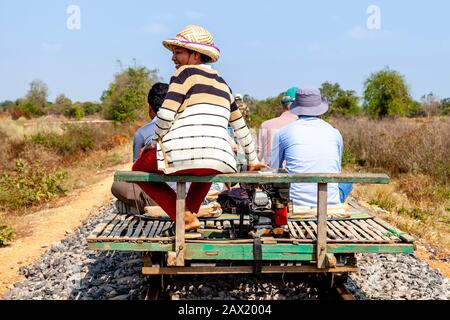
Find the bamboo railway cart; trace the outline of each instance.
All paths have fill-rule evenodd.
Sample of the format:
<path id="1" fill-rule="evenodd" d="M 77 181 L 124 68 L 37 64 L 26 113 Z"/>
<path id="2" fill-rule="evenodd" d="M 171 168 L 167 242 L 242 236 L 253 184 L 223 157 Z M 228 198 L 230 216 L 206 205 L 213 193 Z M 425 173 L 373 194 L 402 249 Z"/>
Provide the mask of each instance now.
<path id="1" fill-rule="evenodd" d="M 355 253 L 414 253 L 413 238 L 366 211 L 354 201 L 350 201 L 348 213 L 345 217 L 327 215 L 327 183 L 342 183 L 385 184 L 389 183 L 389 177 L 384 174 L 320 174 L 252 173 L 222 174 L 210 176 L 173 176 L 150 174 L 142 172 L 119 172 L 113 177 L 116 181 L 139 182 L 177 182 L 176 225 L 176 236 L 163 236 L 161 232 L 175 223 L 167 218 L 144 218 L 140 216 L 118 214 L 108 222 L 98 226 L 87 239 L 89 248 L 93 250 L 136 251 L 145 252 L 143 275 L 211 274 L 256 273 L 315 273 L 346 274 L 357 271 Z M 185 210 L 186 182 L 204 182 L 265 184 L 274 183 L 317 183 L 318 187 L 317 215 L 301 218 L 289 219 L 286 228 L 287 236 L 283 237 L 264 236 L 254 239 L 247 237 L 238 237 L 238 230 L 250 223 L 248 218 L 241 219 L 243 215 L 223 214 L 216 218 L 201 218 L 200 237 L 191 238 L 189 233 L 185 233 L 184 214 Z"/>

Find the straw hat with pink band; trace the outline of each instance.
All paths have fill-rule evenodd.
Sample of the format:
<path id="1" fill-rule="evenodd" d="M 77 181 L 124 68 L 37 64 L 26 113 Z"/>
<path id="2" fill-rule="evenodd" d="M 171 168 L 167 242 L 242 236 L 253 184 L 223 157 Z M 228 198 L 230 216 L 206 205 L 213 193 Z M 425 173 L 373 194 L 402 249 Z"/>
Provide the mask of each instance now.
<path id="1" fill-rule="evenodd" d="M 213 38 L 209 31 L 202 27 L 197 25 L 188 25 L 173 39 L 164 40 L 162 43 L 168 50 L 172 51 L 174 46 L 185 48 L 190 50 L 198 52 L 211 58 L 211 62 L 217 62 L 220 56 L 220 50 L 215 46 Z"/>

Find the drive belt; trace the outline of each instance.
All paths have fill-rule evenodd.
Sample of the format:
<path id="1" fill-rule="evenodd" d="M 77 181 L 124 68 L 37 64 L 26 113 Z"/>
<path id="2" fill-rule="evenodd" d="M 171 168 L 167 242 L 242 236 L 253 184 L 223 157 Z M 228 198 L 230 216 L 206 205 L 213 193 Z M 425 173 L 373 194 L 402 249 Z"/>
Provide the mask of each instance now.
<path id="1" fill-rule="evenodd" d="M 253 272 L 257 274 L 261 273 L 262 253 L 261 239 L 259 238 L 254 238 L 253 247 L 254 262 L 253 267 Z"/>

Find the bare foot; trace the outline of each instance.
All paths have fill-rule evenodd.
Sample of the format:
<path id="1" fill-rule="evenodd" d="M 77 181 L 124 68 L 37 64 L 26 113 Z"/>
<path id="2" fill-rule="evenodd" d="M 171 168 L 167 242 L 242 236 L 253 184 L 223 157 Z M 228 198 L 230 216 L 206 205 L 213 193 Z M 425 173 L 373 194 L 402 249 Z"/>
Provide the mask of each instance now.
<path id="1" fill-rule="evenodd" d="M 185 230 L 188 231 L 193 230 L 199 228 L 200 224 L 200 222 L 197 217 L 190 212 L 191 211 L 186 211 L 185 214 Z"/>

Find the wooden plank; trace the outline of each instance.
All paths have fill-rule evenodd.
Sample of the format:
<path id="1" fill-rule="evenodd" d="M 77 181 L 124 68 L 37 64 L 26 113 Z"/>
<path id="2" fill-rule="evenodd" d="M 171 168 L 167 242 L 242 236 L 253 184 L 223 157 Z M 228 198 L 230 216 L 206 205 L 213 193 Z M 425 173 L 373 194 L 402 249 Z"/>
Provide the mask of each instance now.
<path id="1" fill-rule="evenodd" d="M 108 224 L 109 223 L 99 223 L 101 224 L 97 225 L 93 232 L 91 233 L 87 239 L 88 240 L 92 240 L 96 238 L 104 230 Z"/>
<path id="2" fill-rule="evenodd" d="M 148 237 L 153 238 L 156 236 L 156 232 L 159 226 L 160 222 L 161 221 L 155 220 L 157 221 L 154 221 L 152 228 L 149 233 Z"/>
<path id="3" fill-rule="evenodd" d="M 373 228 L 382 238 L 387 240 L 391 240 L 391 238 L 387 236 L 386 237 L 386 233 L 388 233 L 388 230 L 387 230 L 375 222 L 371 219 L 366 219 L 365 223 L 370 224 Z M 394 238 L 398 239 L 397 237 Z"/>
<path id="4" fill-rule="evenodd" d="M 359 233 L 355 231 L 351 225 L 346 223 L 348 221 L 335 221 L 338 223 L 342 226 L 342 228 L 350 232 L 355 238 L 355 239 L 364 241 L 365 239 Z"/>
<path id="5" fill-rule="evenodd" d="M 331 225 L 335 227 L 335 229 L 339 230 L 340 231 L 339 233 L 343 238 L 348 239 L 357 239 L 357 237 L 343 227 L 336 221 L 330 221 Z"/>
<path id="6" fill-rule="evenodd" d="M 258 172 L 252 172 L 229 174 L 221 174 L 209 176 L 174 176 L 154 174 L 150 174 L 145 172 L 131 171 L 117 171 L 114 176 L 114 181 L 143 182 L 215 182 L 222 183 L 227 182 L 250 183 L 274 183 L 278 182 L 295 183 L 341 183 L 345 182 L 354 183 L 362 183 L 385 184 L 389 183 L 389 178 L 386 174 L 370 173 L 358 173 L 354 174 L 344 173 L 328 173 L 324 174 L 310 173 L 300 173 L 296 174 L 282 173 L 266 174 L 262 175 Z"/>
<path id="7" fill-rule="evenodd" d="M 307 223 L 311 228 L 317 237 L 317 226 L 315 222 L 313 221 L 307 221 Z"/>
<path id="8" fill-rule="evenodd" d="M 355 220 L 350 220 L 345 222 L 347 222 L 347 224 L 351 224 L 354 229 L 355 230 L 359 233 L 367 240 L 376 240 L 376 238 L 374 238 L 364 230 L 356 223 L 355 224 Z"/>
<path id="9" fill-rule="evenodd" d="M 168 230 L 172 224 L 174 222 L 170 221 L 166 221 L 164 224 L 163 228 L 161 229 L 164 230 Z M 163 236 L 160 234 L 156 235 L 159 236 Z"/>
<path id="10" fill-rule="evenodd" d="M 134 233 L 134 229 L 133 228 L 135 224 L 139 222 L 138 218 L 134 218 L 128 226 L 128 228 L 127 232 L 125 236 L 128 237 L 129 237 Z"/>
<path id="11" fill-rule="evenodd" d="M 383 240 L 383 239 L 378 233 L 374 232 L 372 227 L 369 225 L 363 222 L 363 220 L 354 220 L 353 222 L 358 224 L 362 229 L 371 235 L 374 239 Z"/>
<path id="12" fill-rule="evenodd" d="M 164 221 L 160 221 L 157 229 L 154 235 L 154 237 L 160 237 L 162 230 L 164 229 L 165 223 Z"/>
<path id="13" fill-rule="evenodd" d="M 373 218 L 374 222 L 375 222 L 379 224 L 388 230 L 390 232 L 399 235 L 400 239 L 404 240 L 404 241 L 412 243 L 414 242 L 414 238 L 411 236 L 399 230 L 383 220 L 377 217 L 375 217 Z"/>
<path id="14" fill-rule="evenodd" d="M 306 236 L 305 235 L 298 224 L 296 223 L 298 222 L 292 222 L 295 228 L 296 228 L 299 235 L 302 239 L 306 239 Z"/>
<path id="15" fill-rule="evenodd" d="M 142 275 L 180 275 L 215 274 L 251 274 L 255 272 L 253 266 L 240 266 L 226 267 L 206 266 L 184 267 L 144 267 L 142 269 Z M 357 272 L 358 270 L 356 266 L 347 266 L 331 268 L 319 269 L 317 267 L 310 265 L 304 265 L 298 266 L 292 265 L 294 266 L 261 266 L 261 273 L 313 273 L 317 272 L 342 273 Z"/>
<path id="16" fill-rule="evenodd" d="M 318 216 L 317 225 L 317 248 L 316 252 L 317 260 L 317 268 L 326 268 L 327 240 L 327 223 L 326 225 L 327 217 L 327 183 L 318 183 L 317 202 L 317 218 Z"/>
<path id="17" fill-rule="evenodd" d="M 381 233 L 384 234 L 388 232 L 389 231 L 382 226 L 376 223 L 373 219 L 372 217 L 371 219 L 367 219 L 367 221 L 366 222 L 370 224 Z"/>
<path id="18" fill-rule="evenodd" d="M 111 232 L 108 237 L 114 238 L 119 231 L 124 229 L 121 229 L 124 224 L 126 224 L 126 220 L 128 216 L 124 215 L 123 214 L 119 221 Z"/>
<path id="19" fill-rule="evenodd" d="M 310 229 L 305 223 L 306 222 L 300 221 L 300 223 L 306 231 L 310 236 L 312 240 L 316 240 L 317 239 L 313 232 Z"/>
<path id="20" fill-rule="evenodd" d="M 329 234 L 329 238 L 332 239 L 342 239 L 336 232 L 335 234 L 335 229 L 333 225 L 332 226 L 331 221 L 327 221 L 327 234 Z M 337 233 L 337 230 L 336 231 Z"/>
<path id="21" fill-rule="evenodd" d="M 132 236 L 133 237 L 137 238 L 138 237 L 139 237 L 143 229 L 144 224 L 145 224 L 144 220 L 140 220 L 138 225 L 135 230 Z"/>
<path id="22" fill-rule="evenodd" d="M 316 243 L 306 243 L 288 244 L 278 243 L 277 245 L 263 245 L 263 259 L 266 260 L 289 261 L 310 261 L 314 260 Z M 358 243 L 327 243 L 327 252 L 332 253 L 410 253 L 414 252 L 414 246 L 410 243 L 380 243 L 376 244 Z M 249 243 L 236 245 L 221 244 L 187 243 L 188 247 L 187 252 L 191 251 L 195 252 L 194 259 L 197 255 L 202 261 L 205 255 L 201 253 L 205 250 L 212 251 L 219 250 L 220 255 L 228 256 L 236 260 L 248 260 L 253 261 L 253 243 Z M 100 242 L 88 243 L 88 248 L 92 250 L 109 251 L 109 250 L 122 251 L 145 251 L 166 252 L 171 251 L 175 248 L 173 243 L 164 244 L 159 241 L 153 242 L 149 242 L 143 241 L 139 242 L 135 241 L 128 243 L 116 242 L 111 240 L 108 242 Z M 217 258 L 209 256 L 207 260 L 213 260 Z M 230 256 L 230 249 L 233 254 Z M 195 249 L 191 246 L 197 246 Z M 264 248 L 265 246 L 269 246 L 269 248 Z"/>
<path id="23" fill-rule="evenodd" d="M 288 227 L 291 235 L 295 238 L 299 238 L 299 235 L 298 235 L 295 227 L 294 227 L 292 222 L 290 221 L 288 221 Z"/>
<path id="24" fill-rule="evenodd" d="M 114 233 L 113 237 L 116 238 L 120 238 L 120 237 L 124 230 L 128 228 L 129 223 L 135 218 L 134 216 L 130 215 L 123 221 L 119 228 L 117 228 L 114 232 Z"/>
<path id="25" fill-rule="evenodd" d="M 318 228 L 317 224 L 313 221 L 307 221 L 308 225 L 309 224 L 316 235 L 317 237 Z M 331 238 L 327 237 L 326 239 L 328 240 L 332 240 Z M 328 227 L 327 229 L 327 234 L 328 232 Z"/>
<path id="26" fill-rule="evenodd" d="M 186 258 L 188 260 L 247 260 L 254 261 L 253 248 L 253 243 L 245 243 L 236 245 L 222 244 L 188 243 Z M 278 243 L 274 245 L 268 244 L 262 244 L 262 257 L 264 261 L 316 261 L 317 258 L 316 243 L 306 243 L 288 244 Z M 358 243 L 350 243 L 328 243 L 326 253 L 402 253 L 413 252 L 413 244 L 395 244 L 380 243 L 376 244 Z"/>
<path id="27" fill-rule="evenodd" d="M 127 251 L 150 252 L 167 252 L 173 249 L 173 244 L 162 244 L 158 242 L 148 243 L 142 242 L 144 243 L 140 243 L 134 242 L 128 243 L 116 242 L 112 241 L 110 242 L 88 243 L 88 247 L 90 250 L 107 251 Z"/>
<path id="28" fill-rule="evenodd" d="M 102 234 L 102 236 L 106 237 L 110 235 L 110 234 L 114 229 L 117 224 L 124 219 L 124 216 L 122 215 L 116 215 L 114 218 L 108 225 Z"/>
<path id="29" fill-rule="evenodd" d="M 152 227 L 154 223 L 153 221 L 149 221 L 145 226 L 145 228 L 142 234 L 141 238 L 145 238 L 149 237 L 149 234 Z"/>
<path id="30" fill-rule="evenodd" d="M 186 182 L 177 182 L 177 189 L 176 212 L 176 231 L 175 242 L 176 262 L 176 266 L 184 266 L 185 256 L 186 251 L 185 242 L 185 209 L 186 187 Z"/>

